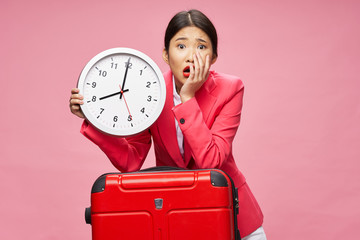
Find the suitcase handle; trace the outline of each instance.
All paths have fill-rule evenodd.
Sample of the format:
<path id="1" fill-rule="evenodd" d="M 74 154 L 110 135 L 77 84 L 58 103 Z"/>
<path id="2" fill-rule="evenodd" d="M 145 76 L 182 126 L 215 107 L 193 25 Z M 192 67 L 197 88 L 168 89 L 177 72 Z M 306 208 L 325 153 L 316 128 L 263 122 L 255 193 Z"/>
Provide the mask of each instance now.
<path id="1" fill-rule="evenodd" d="M 194 185 L 195 181 L 195 173 L 191 171 L 176 171 L 172 170 L 170 175 L 165 169 L 159 170 L 157 171 L 152 171 L 150 170 L 139 173 L 134 173 L 122 174 L 120 182 L 122 188 L 127 189 L 137 189 L 158 188 L 164 188 L 185 187 L 189 187 Z"/>
<path id="2" fill-rule="evenodd" d="M 153 172 L 168 171 L 180 171 L 184 170 L 183 168 L 167 166 L 159 166 L 155 167 L 152 167 L 140 170 L 140 172 L 150 172 L 155 171 Z"/>

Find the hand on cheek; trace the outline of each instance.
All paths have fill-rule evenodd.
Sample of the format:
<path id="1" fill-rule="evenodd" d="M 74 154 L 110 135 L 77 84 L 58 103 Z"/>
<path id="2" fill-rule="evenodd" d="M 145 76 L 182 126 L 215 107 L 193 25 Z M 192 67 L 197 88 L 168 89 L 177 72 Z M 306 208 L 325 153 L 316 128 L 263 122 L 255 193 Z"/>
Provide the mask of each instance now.
<path id="1" fill-rule="evenodd" d="M 181 89 L 180 94 L 181 99 L 183 103 L 195 96 L 196 91 L 198 91 L 207 79 L 208 77 L 211 64 L 209 55 L 208 54 L 205 58 L 205 64 L 203 61 L 201 57 L 199 52 L 193 55 L 194 63 L 190 65 L 190 73 L 189 77 L 184 84 Z"/>

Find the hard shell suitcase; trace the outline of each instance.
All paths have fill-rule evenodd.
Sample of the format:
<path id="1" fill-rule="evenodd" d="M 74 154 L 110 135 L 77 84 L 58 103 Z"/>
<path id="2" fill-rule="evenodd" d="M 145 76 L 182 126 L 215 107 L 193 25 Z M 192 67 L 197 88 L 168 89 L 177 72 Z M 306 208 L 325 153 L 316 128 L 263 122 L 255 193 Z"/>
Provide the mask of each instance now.
<path id="1" fill-rule="evenodd" d="M 237 226 L 238 205 L 237 192 L 230 177 L 222 171 L 217 169 L 199 170 L 182 170 L 164 167 L 160 167 L 138 172 L 126 173 L 110 173 L 100 176 L 93 185 L 91 193 L 91 207 L 87 208 L 85 212 L 86 222 L 92 225 L 92 240 L 203 240 L 239 240 L 240 236 Z"/>

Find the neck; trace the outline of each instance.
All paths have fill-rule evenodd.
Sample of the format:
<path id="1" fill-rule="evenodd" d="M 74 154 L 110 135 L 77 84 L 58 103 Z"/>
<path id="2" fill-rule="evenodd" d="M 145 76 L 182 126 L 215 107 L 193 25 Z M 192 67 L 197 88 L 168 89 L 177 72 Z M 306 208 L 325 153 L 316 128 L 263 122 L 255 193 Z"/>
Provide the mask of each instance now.
<path id="1" fill-rule="evenodd" d="M 177 93 L 180 94 L 181 87 L 180 87 L 175 84 L 176 90 Z"/>

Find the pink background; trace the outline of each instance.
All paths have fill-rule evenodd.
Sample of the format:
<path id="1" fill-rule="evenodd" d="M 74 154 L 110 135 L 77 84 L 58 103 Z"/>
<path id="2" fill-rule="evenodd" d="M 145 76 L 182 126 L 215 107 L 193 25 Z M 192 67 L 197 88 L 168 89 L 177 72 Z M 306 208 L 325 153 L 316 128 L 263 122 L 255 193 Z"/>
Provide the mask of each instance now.
<path id="1" fill-rule="evenodd" d="M 359 73 L 360 61 L 360 2 L 355 0 L 251 1 L 230 0 L 214 1 L 167 1 L 163 0 L 141 1 L 94 1 L 90 0 L 64 1 L 36 1 L 2 0 L 0 4 L 1 55 L 0 60 L 0 77 L 1 81 L 0 108 L 1 114 L 0 139 L 0 239 L 91 239 L 91 227 L 84 222 L 84 209 L 90 205 L 90 190 L 93 182 L 101 173 L 116 171 L 102 152 L 78 132 L 82 121 L 71 114 L 68 107 L 70 91 L 76 84 L 78 76 L 86 62 L 99 52 L 112 47 L 131 47 L 142 51 L 154 59 L 165 72 L 168 68 L 161 58 L 164 31 L 170 18 L 180 10 L 198 8 L 209 16 L 219 31 L 219 58 L 213 69 L 242 77 L 245 84 L 244 106 L 242 120 L 234 145 L 234 153 L 239 167 L 245 175 L 264 212 L 265 218 L 264 226 L 269 239 L 355 239 L 360 222 L 360 99 L 359 95 L 360 85 Z M 151 151 L 144 167 L 152 166 L 155 160 Z"/>

